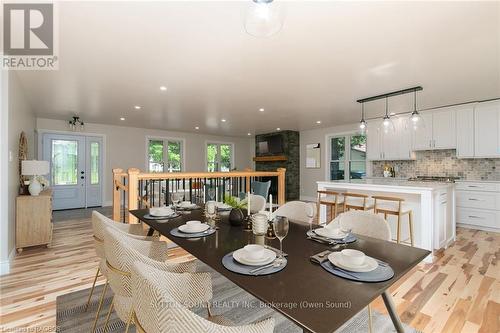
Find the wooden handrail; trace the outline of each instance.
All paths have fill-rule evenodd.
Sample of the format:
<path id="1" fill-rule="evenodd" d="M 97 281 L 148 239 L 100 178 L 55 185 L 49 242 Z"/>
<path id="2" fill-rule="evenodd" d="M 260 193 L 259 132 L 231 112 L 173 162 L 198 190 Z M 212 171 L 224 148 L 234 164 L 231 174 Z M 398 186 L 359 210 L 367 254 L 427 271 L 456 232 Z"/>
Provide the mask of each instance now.
<path id="1" fill-rule="evenodd" d="M 285 178 L 286 168 L 278 168 L 277 171 L 254 171 L 246 168 L 244 171 L 220 172 L 186 172 L 179 173 L 175 172 L 171 173 L 142 173 L 138 168 L 131 168 L 126 172 L 122 169 L 117 168 L 113 170 L 113 219 L 118 221 L 120 218 L 121 199 L 125 200 L 121 195 L 122 190 L 128 199 L 128 210 L 136 210 L 139 206 L 139 200 L 147 207 L 150 205 L 149 198 L 141 196 L 139 192 L 139 182 L 145 180 L 171 180 L 194 179 L 210 179 L 219 178 L 223 179 L 232 178 L 243 178 L 247 189 L 251 188 L 251 177 L 277 177 L 278 191 L 277 201 L 279 205 L 283 205 L 286 200 L 285 190 L 286 182 Z M 128 223 L 137 223 L 137 218 L 130 213 Z"/>

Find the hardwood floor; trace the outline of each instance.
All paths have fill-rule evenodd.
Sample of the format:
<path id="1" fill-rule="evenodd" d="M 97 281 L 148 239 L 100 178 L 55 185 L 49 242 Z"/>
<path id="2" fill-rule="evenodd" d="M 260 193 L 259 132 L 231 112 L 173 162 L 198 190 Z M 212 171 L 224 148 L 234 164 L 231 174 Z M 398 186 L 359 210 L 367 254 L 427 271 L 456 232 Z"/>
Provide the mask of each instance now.
<path id="1" fill-rule="evenodd" d="M 500 234 L 462 229 L 458 229 L 456 243 L 446 250 L 439 253 L 434 264 L 421 264 L 394 285 L 391 291 L 399 313 L 404 322 L 425 332 L 444 332 L 483 333 L 500 332 Z M 91 210 L 75 210 L 63 212 L 55 212 L 53 241 L 50 248 L 39 248 L 27 249 L 14 259 L 10 274 L 0 277 L 0 331 L 13 331 L 20 328 L 44 327 L 45 331 L 55 330 L 55 304 L 56 296 L 91 287 L 97 265 L 93 244 L 90 216 Z M 180 248 L 171 252 L 172 258 L 182 260 L 189 255 Z M 383 313 L 387 313 L 380 298 L 372 303 L 373 308 Z M 109 215 L 110 209 L 102 209 L 103 212 Z"/>

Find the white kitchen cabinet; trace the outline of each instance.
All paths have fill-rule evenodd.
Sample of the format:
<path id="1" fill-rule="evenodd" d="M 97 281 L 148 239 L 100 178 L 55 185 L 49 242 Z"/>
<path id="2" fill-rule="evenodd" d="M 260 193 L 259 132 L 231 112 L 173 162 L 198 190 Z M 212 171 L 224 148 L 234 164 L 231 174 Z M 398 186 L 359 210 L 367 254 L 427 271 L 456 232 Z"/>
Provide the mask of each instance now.
<path id="1" fill-rule="evenodd" d="M 464 227 L 498 232 L 500 229 L 500 183 L 496 182 L 477 182 L 457 181 L 456 187 L 457 223 Z"/>
<path id="2" fill-rule="evenodd" d="M 431 111 L 421 113 L 425 126 L 420 128 L 413 133 L 414 139 L 414 150 L 456 149 L 456 131 L 455 110 L 452 108 L 442 108 Z"/>
<path id="3" fill-rule="evenodd" d="M 456 110 L 456 144 L 457 142 L 456 154 L 458 158 L 473 158 L 474 156 L 474 109 L 473 105 L 470 105 Z"/>
<path id="4" fill-rule="evenodd" d="M 475 108 L 474 134 L 474 148 L 475 152 L 474 156 L 477 158 L 496 158 L 500 157 L 500 101 L 492 101 L 490 102 L 478 103 Z"/>
<path id="5" fill-rule="evenodd" d="M 367 160 L 383 160 L 382 155 L 379 128 L 379 121 L 368 121 L 366 130 L 367 142 Z"/>
<path id="6" fill-rule="evenodd" d="M 381 120 L 369 121 L 367 125 L 367 160 L 405 160 L 412 159 L 415 157 L 412 151 L 412 141 L 411 132 L 407 127 L 406 115 L 399 117 L 393 117 L 393 121 L 395 126 L 395 130 L 385 134 L 381 128 Z"/>
<path id="7" fill-rule="evenodd" d="M 435 215 L 435 219 L 438 223 L 435 224 L 434 237 L 435 235 L 434 245 L 435 243 L 434 249 L 444 248 L 454 239 L 455 235 L 455 226 L 453 222 L 453 210 L 451 206 L 452 202 L 452 191 L 448 191 L 444 190 L 436 193 L 434 197 Z"/>

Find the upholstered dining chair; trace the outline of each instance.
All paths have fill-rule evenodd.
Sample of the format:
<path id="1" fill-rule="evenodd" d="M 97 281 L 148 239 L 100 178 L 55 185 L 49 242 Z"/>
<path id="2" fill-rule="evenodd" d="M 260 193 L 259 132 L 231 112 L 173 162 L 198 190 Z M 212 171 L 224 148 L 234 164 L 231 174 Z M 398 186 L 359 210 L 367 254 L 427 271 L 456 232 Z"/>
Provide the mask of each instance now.
<path id="1" fill-rule="evenodd" d="M 97 280 L 100 275 L 107 277 L 106 271 L 104 247 L 104 230 L 106 227 L 110 227 L 143 240 L 152 240 L 153 238 L 146 236 L 146 232 L 141 224 L 129 224 L 117 222 L 96 211 L 92 211 L 92 224 L 94 244 L 95 250 L 97 255 L 100 260 L 87 302 L 84 310 L 87 311 L 94 291 Z M 95 328 L 104 297 L 106 293 L 108 285 L 107 280 L 106 280 L 103 291 L 101 295 L 94 323 L 94 330 Z"/>
<path id="2" fill-rule="evenodd" d="M 229 321 L 219 317 L 218 320 L 205 319 L 192 312 L 189 308 L 193 301 L 191 290 L 200 284 L 193 274 L 179 274 L 167 272 L 140 262 L 135 262 L 132 268 L 132 281 L 133 319 L 138 333 L 167 333 L 176 332 L 204 333 L 208 332 L 215 333 L 272 333 L 274 329 L 274 319 L 270 318 L 248 325 L 233 326 Z"/>
<path id="3" fill-rule="evenodd" d="M 256 181 L 252 181 L 250 186 L 254 195 L 259 195 L 263 197 L 267 200 L 269 192 L 271 185 L 271 181 L 264 182 Z"/>
<path id="4" fill-rule="evenodd" d="M 313 220 L 316 213 L 316 204 L 312 202 L 294 201 L 290 201 L 279 207 L 273 214 L 273 216 L 283 216 L 287 217 L 289 221 L 294 222 L 305 224 L 310 224 L 310 219 L 307 214 L 308 210 L 312 210 L 311 212 L 313 215 Z"/>
<path id="5" fill-rule="evenodd" d="M 106 261 L 107 277 L 111 288 L 114 294 L 112 303 L 109 309 L 104 329 L 106 331 L 110 315 L 113 309 L 121 320 L 127 323 L 127 332 L 131 321 L 132 304 L 130 280 L 131 274 L 131 268 L 134 262 L 138 261 L 147 263 L 156 267 L 161 267 L 162 271 L 167 271 L 179 273 L 194 273 L 196 264 L 194 260 L 179 263 L 175 262 L 166 262 L 167 250 L 167 243 L 159 241 L 146 241 L 133 238 L 119 231 L 112 228 L 105 228 L 104 233 L 104 245 Z M 203 288 L 192 290 L 193 294 L 199 296 L 198 299 L 206 300 L 211 298 L 211 289 L 204 285 Z M 209 297 L 205 295 L 209 292 Z"/>
<path id="6" fill-rule="evenodd" d="M 389 224 L 382 216 L 369 212 L 362 211 L 356 210 L 358 211 L 348 211 L 337 216 L 331 223 L 337 224 L 338 227 L 344 230 L 350 229 L 353 233 L 387 241 L 391 241 L 391 232 Z M 370 304 L 368 305 L 369 325 L 370 332 L 372 332 L 372 317 Z"/>
<path id="7" fill-rule="evenodd" d="M 249 210 L 250 208 L 250 213 L 256 213 L 265 209 L 266 203 L 266 199 L 262 196 L 254 194 L 250 194 L 250 205 Z"/>

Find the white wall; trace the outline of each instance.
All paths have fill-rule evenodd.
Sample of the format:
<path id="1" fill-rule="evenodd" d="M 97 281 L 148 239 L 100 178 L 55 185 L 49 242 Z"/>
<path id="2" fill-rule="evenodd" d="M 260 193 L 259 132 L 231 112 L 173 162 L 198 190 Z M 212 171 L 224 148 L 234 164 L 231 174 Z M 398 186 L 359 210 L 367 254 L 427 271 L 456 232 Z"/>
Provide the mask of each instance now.
<path id="1" fill-rule="evenodd" d="M 7 138 L 8 146 L 2 145 L 2 161 L 3 167 L 7 164 L 8 189 L 7 200 L 7 213 L 6 215 L 2 205 L 1 234 L 1 262 L 5 263 L 13 253 L 15 245 L 15 203 L 19 188 L 18 152 L 19 138 L 21 132 L 24 131 L 28 140 L 28 159 L 34 158 L 34 132 L 36 120 L 33 112 L 27 100 L 16 73 L 10 72 L 7 79 L 2 80 L 2 84 L 9 83 L 2 86 L 2 109 L 6 107 L 8 114 L 7 126 L 8 130 Z M 5 135 L 2 132 L 2 142 L 4 142 Z M 2 110 L 2 118 L 5 117 L 4 110 Z M 0 186 L 4 189 L 4 183 Z M 6 220 L 2 217 L 7 215 Z"/>
<path id="2" fill-rule="evenodd" d="M 317 188 L 316 183 L 318 181 L 326 180 L 328 167 L 327 161 L 328 147 L 326 140 L 327 136 L 334 135 L 356 132 L 358 129 L 358 124 L 352 124 L 348 125 L 302 131 L 300 133 L 300 183 L 301 199 L 306 200 L 315 200 Z M 317 169 L 308 169 L 305 167 L 306 163 L 306 144 L 320 143 L 321 151 L 321 167 Z"/>
<path id="3" fill-rule="evenodd" d="M 254 146 L 254 137 L 230 137 L 206 135 L 195 133 L 167 131 L 89 123 L 85 123 L 85 133 L 104 134 L 106 145 L 105 149 L 106 153 L 104 182 L 105 186 L 103 204 L 111 204 L 112 196 L 111 180 L 112 168 L 118 168 L 127 169 L 133 167 L 146 171 L 146 136 L 182 138 L 185 140 L 185 160 L 184 171 L 206 171 L 205 152 L 205 141 L 229 142 L 234 143 L 235 152 L 234 165 L 239 170 L 253 167 L 252 161 Z M 67 121 L 41 118 L 37 118 L 36 130 L 68 131 Z"/>
<path id="4" fill-rule="evenodd" d="M 0 69 L 0 144 L 0 170 L 0 276 L 9 272 L 9 264 L 8 260 L 9 256 L 8 225 L 9 225 L 8 221 L 9 217 L 8 210 L 8 145 L 2 143 L 8 142 L 8 72 Z"/>

